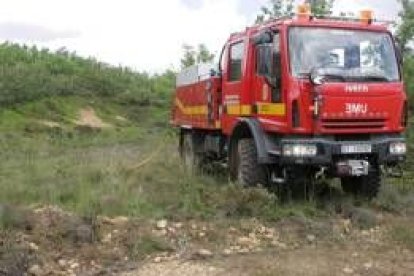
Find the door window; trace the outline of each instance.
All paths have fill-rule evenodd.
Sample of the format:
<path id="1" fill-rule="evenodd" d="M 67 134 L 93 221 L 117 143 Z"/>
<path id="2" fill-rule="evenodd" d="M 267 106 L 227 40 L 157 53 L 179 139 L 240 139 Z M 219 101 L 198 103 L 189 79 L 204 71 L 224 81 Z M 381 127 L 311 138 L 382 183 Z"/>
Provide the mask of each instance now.
<path id="1" fill-rule="evenodd" d="M 240 42 L 235 44 L 231 45 L 230 50 L 230 56 L 229 77 L 229 81 L 231 82 L 240 81 L 242 77 L 242 65 L 244 53 L 244 42 Z"/>

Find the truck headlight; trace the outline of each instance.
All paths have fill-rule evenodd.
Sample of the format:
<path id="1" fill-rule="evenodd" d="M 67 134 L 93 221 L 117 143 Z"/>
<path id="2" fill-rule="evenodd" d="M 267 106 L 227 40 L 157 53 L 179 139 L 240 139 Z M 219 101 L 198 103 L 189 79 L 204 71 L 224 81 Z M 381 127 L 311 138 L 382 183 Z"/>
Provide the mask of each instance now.
<path id="1" fill-rule="evenodd" d="M 283 147 L 283 155 L 289 157 L 309 157 L 316 156 L 317 154 L 317 146 L 312 144 L 285 144 Z"/>
<path id="2" fill-rule="evenodd" d="M 407 147 L 405 142 L 392 142 L 390 145 L 389 152 L 390 150 L 390 154 L 397 155 L 402 155 L 406 154 L 407 150 Z"/>

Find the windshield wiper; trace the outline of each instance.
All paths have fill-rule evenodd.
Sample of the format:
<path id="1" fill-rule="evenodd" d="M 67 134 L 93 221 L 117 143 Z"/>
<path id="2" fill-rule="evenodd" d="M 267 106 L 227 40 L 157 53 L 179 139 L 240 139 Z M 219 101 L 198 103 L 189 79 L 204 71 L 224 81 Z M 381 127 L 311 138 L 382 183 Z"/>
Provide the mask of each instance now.
<path id="1" fill-rule="evenodd" d="M 367 75 L 359 77 L 361 79 L 366 81 L 381 82 L 390 82 L 390 81 L 387 77 L 379 75 Z"/>
<path id="2" fill-rule="evenodd" d="M 333 81 L 331 80 L 337 80 L 342 82 L 346 82 L 347 80 L 346 76 L 341 75 L 337 74 L 325 74 L 323 75 L 325 79 Z"/>

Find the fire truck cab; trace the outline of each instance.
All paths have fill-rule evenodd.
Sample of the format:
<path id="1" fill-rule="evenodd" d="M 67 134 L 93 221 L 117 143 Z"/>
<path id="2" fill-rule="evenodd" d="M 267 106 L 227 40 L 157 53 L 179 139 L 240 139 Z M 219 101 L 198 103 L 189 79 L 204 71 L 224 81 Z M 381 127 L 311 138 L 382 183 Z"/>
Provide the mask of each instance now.
<path id="1" fill-rule="evenodd" d="M 177 76 L 177 86 L 172 113 L 172 124 L 180 129 L 180 153 L 187 165 L 195 167 L 210 161 L 222 161 L 228 164 L 231 179 L 245 186 L 262 185 L 276 185 L 280 191 L 288 191 L 297 183 L 308 185 L 319 176 L 340 177 L 343 191 L 372 198 L 376 196 L 381 184 L 381 176 L 384 167 L 395 167 L 405 159 L 406 145 L 403 135 L 407 121 L 407 106 L 402 77 L 402 56 L 392 35 L 385 24 L 376 22 L 369 11 L 362 12 L 359 19 L 351 19 L 313 16 L 308 7 L 301 6 L 296 16 L 278 19 L 248 28 L 243 32 L 232 34 L 224 46 L 218 66 L 200 65 L 185 70 Z"/>

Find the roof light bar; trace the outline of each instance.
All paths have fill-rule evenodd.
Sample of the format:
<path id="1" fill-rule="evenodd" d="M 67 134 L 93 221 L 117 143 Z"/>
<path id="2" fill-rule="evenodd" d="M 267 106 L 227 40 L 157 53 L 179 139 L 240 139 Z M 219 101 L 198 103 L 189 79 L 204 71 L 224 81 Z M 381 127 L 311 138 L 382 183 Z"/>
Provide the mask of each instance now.
<path id="1" fill-rule="evenodd" d="M 311 6 L 307 3 L 299 5 L 298 4 L 297 11 L 297 15 L 299 19 L 306 20 L 310 20 L 312 14 L 311 10 Z"/>
<path id="2" fill-rule="evenodd" d="M 373 20 L 373 11 L 371 10 L 363 10 L 361 11 L 360 12 L 360 21 L 363 23 L 368 24 L 372 24 Z"/>

